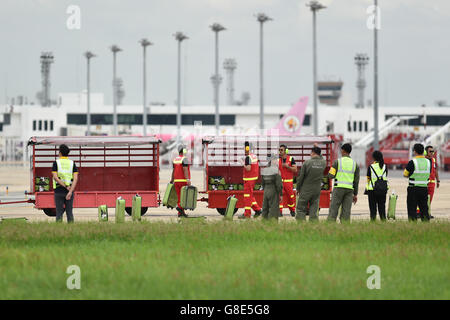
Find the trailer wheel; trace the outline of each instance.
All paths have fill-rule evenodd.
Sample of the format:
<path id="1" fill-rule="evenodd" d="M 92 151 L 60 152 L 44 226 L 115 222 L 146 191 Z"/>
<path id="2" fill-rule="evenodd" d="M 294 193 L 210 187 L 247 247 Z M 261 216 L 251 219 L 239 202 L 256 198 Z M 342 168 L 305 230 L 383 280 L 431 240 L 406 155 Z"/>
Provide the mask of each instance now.
<path id="1" fill-rule="evenodd" d="M 216 208 L 217 212 L 221 215 L 224 216 L 226 211 L 226 208 Z M 233 216 L 238 210 L 238 208 L 235 208 L 234 211 Z"/>
<path id="2" fill-rule="evenodd" d="M 149 207 L 141 207 L 141 216 L 145 215 L 146 211 L 147 213 L 148 208 Z M 130 207 L 126 207 L 125 210 L 130 217 L 132 214 L 132 208 Z"/>
<path id="3" fill-rule="evenodd" d="M 44 208 L 43 210 L 46 215 L 51 217 L 55 217 L 56 215 L 56 209 L 54 208 Z"/>

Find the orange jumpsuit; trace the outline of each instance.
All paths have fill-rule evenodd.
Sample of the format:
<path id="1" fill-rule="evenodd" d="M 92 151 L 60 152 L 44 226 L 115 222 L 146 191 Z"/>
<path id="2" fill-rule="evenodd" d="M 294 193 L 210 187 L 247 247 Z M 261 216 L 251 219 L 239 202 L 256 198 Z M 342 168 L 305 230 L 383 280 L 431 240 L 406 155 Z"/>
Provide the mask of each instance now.
<path id="1" fill-rule="evenodd" d="M 173 162 L 173 166 L 174 170 L 173 177 L 174 186 L 177 194 L 178 200 L 177 204 L 180 209 L 184 209 L 180 206 L 180 198 L 181 188 L 187 185 L 187 180 L 184 174 L 183 167 L 183 162 L 186 157 L 180 155 L 175 158 Z M 188 165 L 188 177 L 190 180 L 190 169 Z"/>
<path id="2" fill-rule="evenodd" d="M 282 213 L 282 209 L 288 207 L 291 212 L 295 212 L 295 195 L 293 185 L 294 172 L 288 169 L 283 167 L 283 160 L 281 157 L 279 160 L 279 169 L 281 174 L 283 185 L 283 203 L 280 203 L 279 207 L 280 209 L 280 213 Z M 286 162 L 291 168 L 295 163 L 295 162 L 292 156 L 286 156 Z"/>
<path id="3" fill-rule="evenodd" d="M 249 157 L 251 166 L 251 170 L 247 171 L 244 167 L 243 173 L 244 187 L 244 202 L 245 210 L 244 214 L 247 218 L 251 216 L 251 208 L 256 212 L 261 210 L 254 197 L 253 193 L 255 184 L 259 177 L 259 166 L 257 156 L 251 153 L 250 152 Z"/>

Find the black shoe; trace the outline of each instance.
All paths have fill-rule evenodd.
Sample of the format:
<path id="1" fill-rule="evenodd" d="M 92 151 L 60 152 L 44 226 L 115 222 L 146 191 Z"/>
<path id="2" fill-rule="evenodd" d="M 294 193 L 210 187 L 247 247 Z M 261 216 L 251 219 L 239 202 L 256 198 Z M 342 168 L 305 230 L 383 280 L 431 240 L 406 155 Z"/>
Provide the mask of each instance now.
<path id="1" fill-rule="evenodd" d="M 239 214 L 238 219 L 250 219 L 250 217 L 246 216 L 243 214 L 241 215 L 240 216 Z"/>
<path id="2" fill-rule="evenodd" d="M 283 215 L 281 211 L 279 214 L 279 217 L 283 217 Z"/>
<path id="3" fill-rule="evenodd" d="M 260 216 L 262 212 L 260 209 L 259 211 L 255 211 L 254 218 L 256 218 Z"/>
<path id="4" fill-rule="evenodd" d="M 291 216 L 294 217 L 295 217 L 296 213 L 295 211 L 290 211 Z"/>
<path id="5" fill-rule="evenodd" d="M 435 217 L 430 215 L 430 219 L 435 219 L 433 218 Z"/>
<path id="6" fill-rule="evenodd" d="M 178 217 L 187 218 L 188 218 L 188 216 L 184 211 L 184 210 L 178 207 L 176 209 L 178 212 Z"/>

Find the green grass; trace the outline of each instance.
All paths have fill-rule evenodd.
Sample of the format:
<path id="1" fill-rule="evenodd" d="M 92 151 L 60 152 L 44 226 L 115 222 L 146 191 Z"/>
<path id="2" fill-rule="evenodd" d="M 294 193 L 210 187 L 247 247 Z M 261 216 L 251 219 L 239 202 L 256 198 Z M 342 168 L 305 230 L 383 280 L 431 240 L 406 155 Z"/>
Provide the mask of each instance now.
<path id="1" fill-rule="evenodd" d="M 49 223 L 0 223 L 0 299 L 450 299 L 450 265 L 449 248 L 450 222 L 417 223 L 397 222 L 380 223 L 354 222 L 350 224 L 301 224 L 291 223 L 269 224 L 258 221 L 208 223 L 192 219 L 179 224 L 167 223 L 76 223 L 72 225 Z M 68 290 L 66 286 L 67 275 L 66 270 L 69 265 L 78 265 L 81 270 L 81 290 Z M 366 268 L 371 265 L 378 265 L 381 269 L 381 290 L 369 290 L 366 285 L 367 277 Z"/>

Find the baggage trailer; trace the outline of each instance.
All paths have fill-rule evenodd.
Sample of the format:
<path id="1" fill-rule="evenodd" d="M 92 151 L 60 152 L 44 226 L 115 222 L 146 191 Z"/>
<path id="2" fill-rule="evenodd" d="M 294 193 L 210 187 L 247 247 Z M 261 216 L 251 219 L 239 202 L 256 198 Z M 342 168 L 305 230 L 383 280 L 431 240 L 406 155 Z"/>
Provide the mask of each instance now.
<path id="1" fill-rule="evenodd" d="M 309 159 L 312 147 L 316 144 L 322 149 L 322 154 L 327 162 L 327 166 L 324 172 L 324 177 L 328 172 L 334 160 L 333 153 L 333 148 L 334 140 L 328 136 L 269 136 L 265 137 L 255 136 L 242 137 L 230 136 L 209 136 L 203 138 L 202 142 L 203 146 L 203 158 L 205 159 L 204 176 L 204 191 L 199 192 L 208 196 L 199 200 L 208 202 L 208 208 L 214 208 L 223 216 L 226 211 L 228 197 L 234 195 L 238 200 L 236 205 L 235 214 L 239 208 L 244 208 L 244 190 L 236 190 L 235 186 L 243 183 L 243 162 L 245 157 L 244 142 L 249 141 L 253 146 L 253 150 L 259 161 L 260 170 L 268 165 L 267 159 L 267 155 L 271 153 L 278 153 L 279 145 L 285 144 L 289 150 L 289 155 L 294 157 L 299 171 L 304 161 Z M 324 181 L 320 199 L 320 208 L 329 208 L 331 197 L 331 180 L 326 178 L 327 182 Z M 233 186 L 234 190 L 211 190 L 210 178 L 221 177 L 225 179 L 225 187 Z M 263 197 L 263 190 L 255 190 L 254 195 L 258 204 L 262 207 Z M 261 184 L 261 175 L 260 175 L 255 185 Z"/>
<path id="2" fill-rule="evenodd" d="M 140 137 L 132 136 L 97 136 L 67 137 L 61 136 L 59 137 L 33 137 L 29 139 L 28 146 L 31 146 L 31 177 L 29 194 L 33 195 L 35 208 L 42 210 L 49 216 L 56 216 L 54 198 L 52 172 L 52 164 L 58 157 L 60 144 L 66 144 L 70 149 L 69 159 L 73 160 L 78 168 L 79 176 L 75 191 L 74 208 L 92 208 L 104 205 L 115 208 L 116 200 L 120 195 L 126 201 L 126 212 L 131 216 L 132 197 L 138 193 L 142 198 L 141 214 L 145 214 L 148 207 L 159 207 L 159 148 L 160 140 L 153 136 Z"/>

